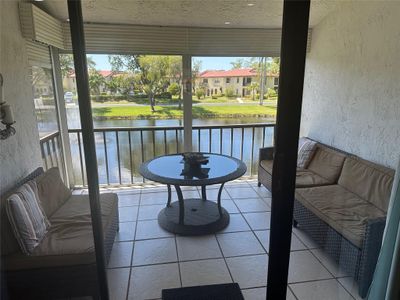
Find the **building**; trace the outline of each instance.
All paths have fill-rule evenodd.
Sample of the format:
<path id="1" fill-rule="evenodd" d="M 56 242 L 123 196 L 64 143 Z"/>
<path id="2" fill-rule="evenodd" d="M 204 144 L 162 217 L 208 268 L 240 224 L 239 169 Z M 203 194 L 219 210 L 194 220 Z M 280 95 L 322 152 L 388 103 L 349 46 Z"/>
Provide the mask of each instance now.
<path id="1" fill-rule="evenodd" d="M 196 80 L 196 87 L 204 86 L 206 96 L 210 96 L 225 93 L 227 88 L 231 88 L 236 96 L 240 96 L 242 97 L 249 96 L 252 92 L 249 87 L 252 82 L 259 82 L 259 76 L 256 70 L 252 68 L 240 68 L 242 69 L 224 70 L 208 70 L 201 72 Z M 274 74 L 268 73 L 266 77 L 266 88 L 272 88 L 276 89 L 278 86 L 279 74 Z"/>

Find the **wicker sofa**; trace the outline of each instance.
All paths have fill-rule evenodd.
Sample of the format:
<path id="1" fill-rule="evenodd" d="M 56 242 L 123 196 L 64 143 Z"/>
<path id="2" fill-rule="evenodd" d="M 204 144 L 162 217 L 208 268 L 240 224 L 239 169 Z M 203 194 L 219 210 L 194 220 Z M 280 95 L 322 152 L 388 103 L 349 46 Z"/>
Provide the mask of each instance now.
<path id="1" fill-rule="evenodd" d="M 49 299 L 80 296 L 91 296 L 95 299 L 99 298 L 98 291 L 95 253 L 91 222 L 89 200 L 87 195 L 73 195 L 63 184 L 57 168 L 53 168 L 43 173 L 43 168 L 38 168 L 20 182 L 10 191 L 4 194 L 1 199 L 1 248 L 2 296 L 6 299 Z M 51 226 L 45 237 L 35 249 L 32 255 L 25 255 L 21 252 L 17 242 L 11 230 L 5 210 L 5 201 L 10 194 L 20 186 L 33 178 L 37 182 L 40 199 L 45 213 L 50 220 Z M 116 194 L 107 193 L 100 196 L 104 234 L 104 240 L 107 262 L 110 255 L 114 239 L 119 226 L 118 211 L 118 198 Z"/>
<path id="2" fill-rule="evenodd" d="M 389 199 L 394 176 L 394 170 L 380 166 L 339 150 L 317 143 L 316 150 L 306 169 L 297 169 L 294 209 L 294 226 L 298 226 L 312 237 L 324 251 L 330 255 L 340 266 L 343 271 L 352 276 L 359 283 L 359 293 L 361 297 L 365 297 L 368 291 L 379 254 L 385 223 Z M 271 190 L 273 157 L 273 148 L 261 148 L 258 175 L 259 183 Z"/>

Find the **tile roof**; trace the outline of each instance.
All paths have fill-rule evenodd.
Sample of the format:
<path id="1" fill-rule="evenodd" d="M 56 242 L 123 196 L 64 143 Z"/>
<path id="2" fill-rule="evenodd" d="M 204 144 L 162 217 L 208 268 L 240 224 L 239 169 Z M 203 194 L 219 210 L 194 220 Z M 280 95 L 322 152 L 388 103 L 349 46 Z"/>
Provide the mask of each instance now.
<path id="1" fill-rule="evenodd" d="M 200 77 L 202 78 L 223 77 L 250 77 L 257 76 L 257 73 L 255 69 L 251 68 L 242 68 L 242 69 L 222 70 L 207 70 L 200 73 Z"/>

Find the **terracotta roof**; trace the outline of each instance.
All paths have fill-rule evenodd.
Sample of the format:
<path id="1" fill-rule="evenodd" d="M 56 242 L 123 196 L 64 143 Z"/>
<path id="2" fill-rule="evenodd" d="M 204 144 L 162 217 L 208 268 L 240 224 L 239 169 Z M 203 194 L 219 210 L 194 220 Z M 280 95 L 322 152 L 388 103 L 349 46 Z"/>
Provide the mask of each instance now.
<path id="1" fill-rule="evenodd" d="M 256 76 L 257 74 L 255 70 L 251 68 L 241 68 L 243 69 L 223 70 L 207 70 L 200 73 L 200 77 L 203 78 L 224 77 L 249 77 Z"/>
<path id="2" fill-rule="evenodd" d="M 243 69 L 222 70 L 206 70 L 200 73 L 199 76 L 201 78 L 208 78 L 227 77 L 252 77 L 257 76 L 257 73 L 255 69 L 251 68 L 241 68 Z M 278 74 L 274 74 L 268 73 L 267 76 L 277 77 L 279 76 Z"/>

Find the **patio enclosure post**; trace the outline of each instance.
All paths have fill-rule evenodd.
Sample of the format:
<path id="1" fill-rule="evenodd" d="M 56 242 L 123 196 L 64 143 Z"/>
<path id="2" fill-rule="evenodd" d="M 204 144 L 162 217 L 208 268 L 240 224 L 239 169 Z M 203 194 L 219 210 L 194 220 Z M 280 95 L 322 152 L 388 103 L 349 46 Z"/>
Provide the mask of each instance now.
<path id="1" fill-rule="evenodd" d="M 268 272 L 267 299 L 286 299 L 288 273 L 292 227 L 297 158 L 304 78 L 310 4 L 310 0 L 285 0 L 283 10 L 281 53 L 279 92 L 279 99 L 277 111 L 276 134 L 272 181 L 272 201 Z"/>
<path id="2" fill-rule="evenodd" d="M 192 56 L 186 54 L 182 56 L 183 84 L 183 108 L 184 112 L 183 116 L 184 122 L 184 152 L 188 152 L 192 151 L 192 124 L 193 120 L 192 115 L 192 75 L 191 64 Z"/>
<path id="3" fill-rule="evenodd" d="M 108 300 L 109 296 L 107 279 L 103 229 L 102 225 L 98 177 L 97 163 L 93 125 L 92 111 L 91 106 L 87 66 L 86 53 L 81 2 L 80 0 L 68 0 L 68 9 L 70 22 L 71 36 L 77 87 L 83 141 L 86 167 L 90 205 L 95 251 L 97 272 L 98 288 L 98 292 L 101 299 Z"/>

